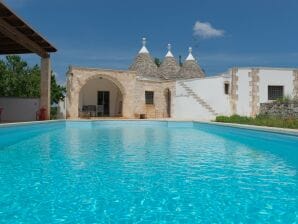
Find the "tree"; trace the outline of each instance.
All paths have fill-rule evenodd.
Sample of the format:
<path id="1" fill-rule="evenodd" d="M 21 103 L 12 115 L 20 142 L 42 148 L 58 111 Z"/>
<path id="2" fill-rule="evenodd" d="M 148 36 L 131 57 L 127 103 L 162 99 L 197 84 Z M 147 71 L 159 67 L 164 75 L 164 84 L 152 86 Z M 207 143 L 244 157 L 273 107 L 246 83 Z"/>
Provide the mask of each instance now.
<path id="1" fill-rule="evenodd" d="M 64 99 L 66 91 L 66 90 L 65 86 L 64 86 L 57 84 L 56 80 L 56 76 L 55 76 L 52 71 L 51 80 L 51 104 L 58 104 L 59 101 Z"/>
<path id="2" fill-rule="evenodd" d="M 40 67 L 37 65 L 30 67 L 20 56 L 12 55 L 10 56 L 6 56 L 4 60 L 0 60 L 0 96 L 28 97 L 40 97 Z M 51 103 L 57 103 L 61 100 L 63 100 L 66 92 L 66 88 L 64 86 L 57 84 L 56 79 L 54 74 L 52 72 L 51 77 Z"/>
<path id="3" fill-rule="evenodd" d="M 159 58 L 155 58 L 154 61 L 154 63 L 158 66 L 156 67 L 160 67 L 160 66 L 162 62 Z"/>

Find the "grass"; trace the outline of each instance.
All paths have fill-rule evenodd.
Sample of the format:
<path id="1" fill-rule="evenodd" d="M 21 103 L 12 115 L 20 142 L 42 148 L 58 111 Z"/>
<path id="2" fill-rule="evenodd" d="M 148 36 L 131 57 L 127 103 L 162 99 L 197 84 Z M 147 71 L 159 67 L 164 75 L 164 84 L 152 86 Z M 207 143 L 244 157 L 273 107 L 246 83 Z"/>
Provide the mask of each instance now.
<path id="1" fill-rule="evenodd" d="M 243 116 L 235 115 L 233 115 L 229 117 L 227 116 L 217 116 L 216 118 L 216 122 L 233 123 L 241 124 L 254 125 L 261 126 L 276 127 L 283 128 L 298 129 L 298 118 L 281 118 L 277 117 L 261 116 L 260 115 L 255 117 L 255 118 Z"/>

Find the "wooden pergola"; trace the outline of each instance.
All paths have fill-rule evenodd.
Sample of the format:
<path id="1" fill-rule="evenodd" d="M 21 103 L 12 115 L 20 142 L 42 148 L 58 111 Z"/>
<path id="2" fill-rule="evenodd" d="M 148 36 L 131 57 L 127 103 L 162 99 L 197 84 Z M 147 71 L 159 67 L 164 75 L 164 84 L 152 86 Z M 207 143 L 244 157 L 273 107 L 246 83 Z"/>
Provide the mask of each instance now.
<path id="1" fill-rule="evenodd" d="M 15 54 L 20 54 L 35 53 L 41 57 L 41 82 L 40 86 L 41 90 L 40 95 L 40 107 L 46 108 L 47 114 L 47 118 L 50 119 L 50 104 L 51 72 L 50 53 L 58 50 L 51 45 L 48 41 L 39 34 L 20 18 L 0 0 L 0 55 Z"/>

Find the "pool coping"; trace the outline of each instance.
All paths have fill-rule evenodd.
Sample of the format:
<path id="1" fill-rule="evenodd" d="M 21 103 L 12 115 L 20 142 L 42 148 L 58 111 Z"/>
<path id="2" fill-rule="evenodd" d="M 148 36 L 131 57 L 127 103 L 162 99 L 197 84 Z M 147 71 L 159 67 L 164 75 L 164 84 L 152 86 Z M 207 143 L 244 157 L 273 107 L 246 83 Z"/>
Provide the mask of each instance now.
<path id="1" fill-rule="evenodd" d="M 68 121 L 64 119 L 59 119 L 57 120 L 53 120 L 37 121 L 30 121 L 20 122 L 4 123 L 0 123 L 0 128 L 5 127 L 10 127 L 21 126 L 32 125 L 43 124 L 61 122 Z"/>
<path id="2" fill-rule="evenodd" d="M 56 120 L 36 121 L 20 122 L 8 123 L 4 123 L 0 124 L 0 128 L 7 127 L 13 127 L 20 126 L 33 125 L 42 124 L 64 122 L 86 122 L 86 121 L 90 122 L 111 121 L 137 121 L 141 122 L 148 121 L 172 122 L 189 122 L 207 124 L 227 127 L 231 127 L 243 129 L 254 130 L 275 133 L 284 134 L 298 136 L 298 129 L 291 129 L 285 128 L 271 127 L 263 126 L 249 125 L 232 123 L 228 123 L 211 121 L 198 120 L 176 119 L 141 119 L 143 120 L 137 119 L 120 119 L 122 120 L 110 118 L 112 119 L 60 119 Z"/>
<path id="3" fill-rule="evenodd" d="M 220 126 L 237 128 L 242 129 L 260 131 L 269 132 L 273 133 L 291 135 L 298 136 L 298 129 L 281 128 L 275 127 L 262 126 L 252 125 L 241 124 L 233 123 L 229 123 L 210 121 L 194 121 L 194 122 L 210 124 Z"/>

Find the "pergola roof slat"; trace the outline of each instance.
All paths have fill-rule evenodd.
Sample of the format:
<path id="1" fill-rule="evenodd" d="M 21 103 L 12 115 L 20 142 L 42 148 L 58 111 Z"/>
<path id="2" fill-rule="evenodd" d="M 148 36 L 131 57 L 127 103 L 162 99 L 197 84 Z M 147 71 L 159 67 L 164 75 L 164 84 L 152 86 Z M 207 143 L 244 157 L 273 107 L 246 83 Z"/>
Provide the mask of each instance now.
<path id="1" fill-rule="evenodd" d="M 57 51 L 55 47 L 54 47 L 46 40 L 21 19 L 12 11 L 1 1 L 0 2 L 0 54 L 10 54 L 31 53 L 35 53 L 42 57 L 48 57 L 48 53 Z"/>

